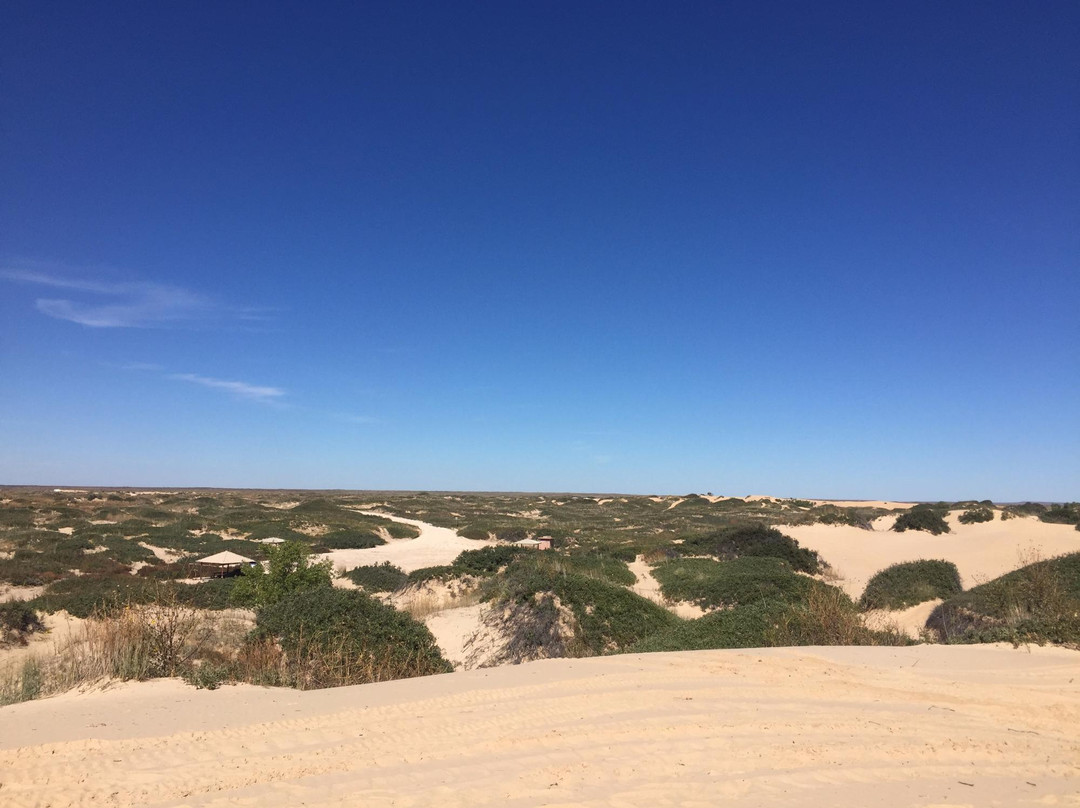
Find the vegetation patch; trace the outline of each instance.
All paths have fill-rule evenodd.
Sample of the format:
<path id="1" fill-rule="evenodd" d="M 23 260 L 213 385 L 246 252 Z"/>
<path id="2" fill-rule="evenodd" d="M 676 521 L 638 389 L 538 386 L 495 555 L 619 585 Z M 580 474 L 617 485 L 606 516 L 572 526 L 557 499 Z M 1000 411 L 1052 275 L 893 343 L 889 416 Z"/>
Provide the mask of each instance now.
<path id="1" fill-rule="evenodd" d="M 355 568 L 346 573 L 346 577 L 354 583 L 369 592 L 392 592 L 403 586 L 408 579 L 408 575 L 398 567 L 387 561 L 381 564 L 361 566 Z"/>
<path id="2" fill-rule="evenodd" d="M 443 658 L 431 633 L 423 624 L 359 591 L 321 587 L 297 592 L 260 611 L 257 616 L 257 632 L 279 643 L 284 652 L 283 675 L 287 684 L 304 689 L 373 682 L 451 672 L 453 667 Z"/>
<path id="3" fill-rule="evenodd" d="M 7 645 L 26 645 L 30 634 L 46 630 L 38 613 L 23 600 L 10 600 L 0 603 L 0 647 Z"/>
<path id="4" fill-rule="evenodd" d="M 827 586 L 812 578 L 795 573 L 788 563 L 778 558 L 763 556 L 749 556 L 728 561 L 694 558 L 673 560 L 656 565 L 653 569 L 654 576 L 660 584 L 662 594 L 668 599 L 678 601 L 690 601 L 706 609 L 727 608 L 766 601 L 797 602 L 805 600 L 811 588 Z"/>
<path id="5" fill-rule="evenodd" d="M 1080 552 L 1046 560 L 1037 561 L 947 600 L 936 608 L 927 621 L 927 628 L 935 633 L 940 641 L 954 643 L 1007 642 L 1020 643 L 1051 643 L 1080 647 Z"/>
<path id="6" fill-rule="evenodd" d="M 864 609 L 903 609 L 937 598 L 948 599 L 961 593 L 963 589 L 957 568 L 954 563 L 942 560 L 922 560 L 895 564 L 877 573 L 870 579 L 860 600 L 860 606 Z"/>
<path id="7" fill-rule="evenodd" d="M 963 524 L 983 523 L 994 520 L 994 511 L 987 507 L 976 507 L 965 511 L 958 516 L 958 521 Z"/>
<path id="8" fill-rule="evenodd" d="M 713 533 L 686 538 L 680 548 L 683 555 L 709 555 L 728 560 L 746 556 L 775 558 L 783 560 L 794 570 L 813 574 L 820 570 L 820 560 L 816 552 L 799 546 L 797 541 L 774 528 L 756 524 L 745 524 L 732 526 Z"/>
<path id="9" fill-rule="evenodd" d="M 897 532 L 904 532 L 908 530 L 926 531 L 934 535 L 938 535 L 951 532 L 950 528 L 945 519 L 946 510 L 936 506 L 926 505 L 917 505 L 898 516 L 892 529 Z"/>

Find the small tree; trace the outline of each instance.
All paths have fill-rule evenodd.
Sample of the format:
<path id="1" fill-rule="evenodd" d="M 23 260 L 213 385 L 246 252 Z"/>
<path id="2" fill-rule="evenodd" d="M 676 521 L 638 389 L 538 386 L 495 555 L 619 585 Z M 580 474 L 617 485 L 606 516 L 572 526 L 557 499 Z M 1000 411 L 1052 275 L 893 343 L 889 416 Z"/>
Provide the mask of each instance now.
<path id="1" fill-rule="evenodd" d="M 260 565 L 244 569 L 241 578 L 235 585 L 232 596 L 237 603 L 261 608 L 278 602 L 288 595 L 301 590 L 331 585 L 332 562 L 328 560 L 311 564 L 309 547 L 299 542 L 291 541 L 267 549 L 268 562 L 267 569 Z"/>

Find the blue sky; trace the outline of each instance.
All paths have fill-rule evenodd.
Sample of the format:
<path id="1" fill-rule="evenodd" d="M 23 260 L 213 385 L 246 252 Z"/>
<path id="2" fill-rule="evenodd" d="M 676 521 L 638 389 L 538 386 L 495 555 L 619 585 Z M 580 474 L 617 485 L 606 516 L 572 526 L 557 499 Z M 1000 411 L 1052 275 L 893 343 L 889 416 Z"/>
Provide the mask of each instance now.
<path id="1" fill-rule="evenodd" d="M 291 4 L 13 3 L 0 26 L 0 484 L 767 493 L 790 496 L 1076 500 L 1080 492 L 1080 7 L 1073 3 L 499 3 Z"/>

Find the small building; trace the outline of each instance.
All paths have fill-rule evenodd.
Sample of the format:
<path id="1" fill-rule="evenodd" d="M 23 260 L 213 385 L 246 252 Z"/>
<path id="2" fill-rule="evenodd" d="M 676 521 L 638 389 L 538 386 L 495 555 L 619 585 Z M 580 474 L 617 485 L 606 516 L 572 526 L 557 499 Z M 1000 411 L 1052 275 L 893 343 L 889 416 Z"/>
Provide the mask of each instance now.
<path id="1" fill-rule="evenodd" d="M 277 537 L 269 537 L 261 539 L 255 540 L 259 543 L 270 545 L 277 545 L 285 543 L 284 539 Z"/>
<path id="2" fill-rule="evenodd" d="M 552 537 L 540 537 L 538 538 L 526 538 L 513 543 L 517 546 L 525 549 L 540 550 L 550 550 L 552 546 Z"/>
<path id="3" fill-rule="evenodd" d="M 225 577 L 238 574 L 244 566 L 253 567 L 258 563 L 254 560 L 230 551 L 223 551 L 216 554 L 206 557 L 195 562 L 197 565 L 212 569 L 212 577 Z"/>

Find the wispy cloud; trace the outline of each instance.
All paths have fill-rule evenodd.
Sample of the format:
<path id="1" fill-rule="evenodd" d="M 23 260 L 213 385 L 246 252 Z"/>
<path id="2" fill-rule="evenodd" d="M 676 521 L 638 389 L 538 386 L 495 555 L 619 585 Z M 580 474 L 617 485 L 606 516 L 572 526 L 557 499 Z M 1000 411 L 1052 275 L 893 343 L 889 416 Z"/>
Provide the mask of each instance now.
<path id="1" fill-rule="evenodd" d="M 20 269 L 0 269 L 0 278 L 14 282 L 79 293 L 78 297 L 40 297 L 35 302 L 36 309 L 47 316 L 94 328 L 158 328 L 183 325 L 188 326 L 228 321 L 256 321 L 265 319 L 265 310 L 226 306 L 206 296 L 174 285 L 143 281 L 112 282 L 78 277 L 69 277 L 50 272 Z"/>
<path id="2" fill-rule="evenodd" d="M 200 385 L 210 388 L 226 391 L 239 397 L 262 402 L 276 402 L 286 395 L 286 391 L 276 387 L 255 385 L 241 381 L 222 380 L 195 374 L 187 373 L 183 374 L 170 374 L 168 378 Z"/>

